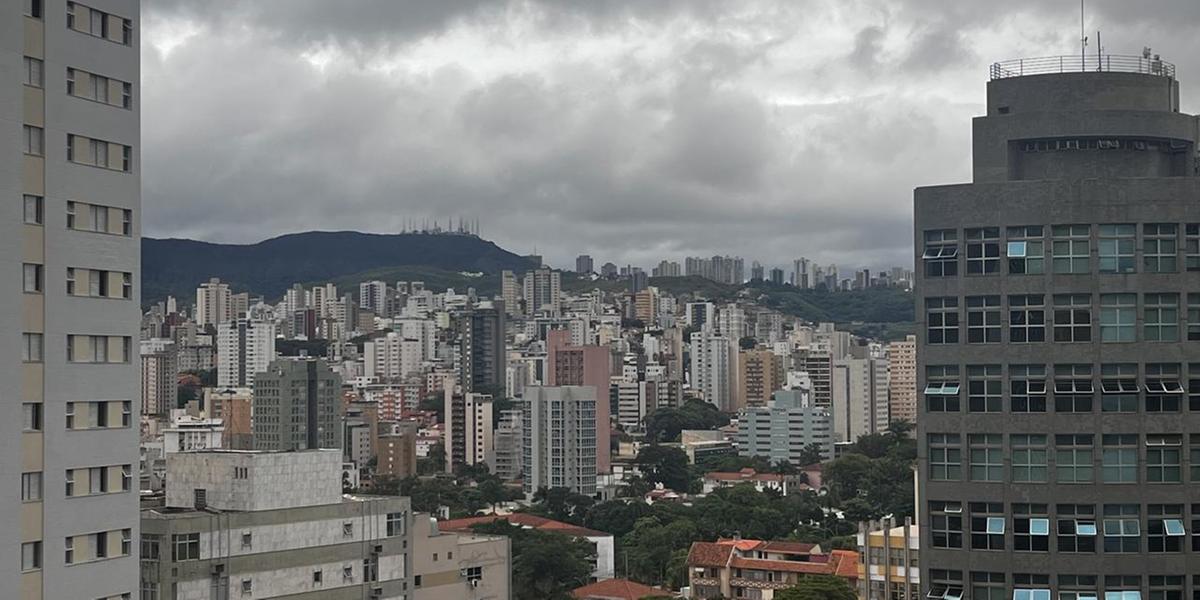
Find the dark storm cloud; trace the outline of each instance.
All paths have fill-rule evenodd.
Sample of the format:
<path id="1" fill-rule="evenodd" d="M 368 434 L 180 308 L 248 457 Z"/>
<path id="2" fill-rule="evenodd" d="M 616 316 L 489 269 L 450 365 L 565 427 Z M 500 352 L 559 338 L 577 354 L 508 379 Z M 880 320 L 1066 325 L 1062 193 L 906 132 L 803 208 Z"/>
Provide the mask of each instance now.
<path id="1" fill-rule="evenodd" d="M 313 229 L 399 230 L 409 223 L 463 216 L 480 218 L 485 236 L 516 252 L 539 251 L 560 267 L 584 251 L 603 261 L 651 266 L 663 258 L 731 253 L 774 266 L 802 255 L 848 267 L 885 267 L 910 261 L 912 187 L 969 179 L 970 118 L 981 112 L 988 61 L 1016 56 L 1073 53 L 1078 47 L 1078 5 L 1072 1 L 1018 0 L 1011 2 L 916 0 L 768 0 L 749 2 L 646 0 L 499 1 L 495 0 L 148 0 L 144 1 L 143 92 L 146 234 L 249 242 L 285 232 Z M 1167 0 L 1150 4 L 1093 0 L 1089 28 L 1103 26 L 1106 49 L 1137 54 L 1145 44 L 1180 62 L 1196 55 L 1200 2 Z M 1186 99 L 1200 96 L 1198 90 L 1180 65 Z"/>

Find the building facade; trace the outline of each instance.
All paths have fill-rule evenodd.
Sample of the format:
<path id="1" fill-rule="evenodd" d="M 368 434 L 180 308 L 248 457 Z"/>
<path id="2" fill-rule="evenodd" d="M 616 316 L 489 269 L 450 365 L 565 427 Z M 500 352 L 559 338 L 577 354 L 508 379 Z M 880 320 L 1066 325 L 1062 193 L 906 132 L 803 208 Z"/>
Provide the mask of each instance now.
<path id="1" fill-rule="evenodd" d="M 256 374 L 266 371 L 268 366 L 275 358 L 276 327 L 273 321 L 241 319 L 221 323 L 217 325 L 217 385 L 223 387 L 249 387 L 253 385 Z"/>
<path id="2" fill-rule="evenodd" d="M 0 261 L 6 282 L 0 307 L 0 328 L 10 341 L 0 346 L 0 378 L 5 382 L 0 411 L 0 470 L 8 483 L 0 493 L 0 516 L 7 525 L 0 534 L 0 581 L 5 581 L 5 598 L 117 598 L 137 591 L 136 553 L 121 542 L 137 533 L 136 492 L 123 473 L 139 460 L 137 419 L 140 390 L 138 347 L 140 315 L 140 40 L 139 3 L 135 0 L 96 0 L 83 3 L 44 0 L 2 3 L 0 15 L 0 71 L 8 78 L 0 88 L 0 112 L 5 150 L 0 155 L 0 182 L 7 209 L 0 221 Z M 97 488 L 63 487 L 64 479 L 95 473 Z M 80 556 L 68 556 L 67 548 L 78 541 Z"/>
<path id="3" fill-rule="evenodd" d="M 916 423 L 917 413 L 916 336 L 910 334 L 902 341 L 890 342 L 886 347 L 886 354 L 889 365 L 888 400 L 890 420 Z"/>
<path id="4" fill-rule="evenodd" d="M 1077 56 L 1046 63 L 996 63 L 987 90 L 987 115 L 974 119 L 973 183 L 915 190 L 918 333 L 918 386 L 923 396 L 918 420 L 921 577 L 929 598 L 980 597 L 1046 598 L 1055 597 L 1156 598 L 1189 597 L 1200 591 L 1200 540 L 1194 525 L 1200 514 L 1192 491 L 1199 480 L 1200 373 L 1195 364 L 1200 295 L 1200 180 L 1197 176 L 1197 117 L 1181 113 L 1174 67 L 1155 58 L 1114 56 L 1083 66 Z"/>
<path id="5" fill-rule="evenodd" d="M 506 372 L 505 346 L 506 315 L 503 301 L 484 302 L 460 316 L 460 384 L 465 392 L 475 391 L 487 393 L 504 388 Z"/>
<path id="6" fill-rule="evenodd" d="M 736 439 L 738 453 L 743 456 L 760 456 L 769 458 L 773 463 L 785 460 L 796 466 L 801 466 L 806 462 L 800 457 L 811 443 L 821 447 L 823 457 L 827 460 L 833 458 L 835 435 L 833 429 L 833 419 L 828 410 L 814 406 L 810 402 L 807 394 L 799 390 L 779 390 L 765 407 L 748 407 L 739 411 Z"/>
<path id="7" fill-rule="evenodd" d="M 221 282 L 218 278 L 213 278 L 206 282 L 199 285 L 196 291 L 196 308 L 194 319 L 198 327 L 215 326 L 232 320 L 237 316 L 233 311 L 232 295 L 229 285 Z"/>
<path id="8" fill-rule="evenodd" d="M 574 492 L 590 496 L 596 493 L 597 455 L 597 396 L 594 388 L 587 386 L 559 386 L 553 387 L 531 386 L 525 389 L 522 420 L 522 467 L 524 491 L 528 497 L 543 488 L 566 488 Z"/>
<path id="9" fill-rule="evenodd" d="M 457 393 L 447 388 L 444 392 L 444 413 L 445 417 L 444 446 L 447 457 L 445 468 L 449 474 L 461 466 L 473 466 L 484 464 L 493 470 L 495 461 L 493 443 L 493 400 L 490 395 L 475 393 Z"/>
<path id="10" fill-rule="evenodd" d="M 255 378 L 252 406 L 254 442 L 256 449 L 276 451 L 325 448 L 341 448 L 342 428 L 341 423 L 340 378 L 322 359 L 282 359 L 271 362 L 267 370 Z"/>
<path id="11" fill-rule="evenodd" d="M 835 436 L 839 442 L 853 442 L 863 435 L 882 432 L 887 429 L 889 422 L 888 370 L 890 365 L 885 357 L 851 358 L 833 360 L 831 379 L 832 412 Z"/>

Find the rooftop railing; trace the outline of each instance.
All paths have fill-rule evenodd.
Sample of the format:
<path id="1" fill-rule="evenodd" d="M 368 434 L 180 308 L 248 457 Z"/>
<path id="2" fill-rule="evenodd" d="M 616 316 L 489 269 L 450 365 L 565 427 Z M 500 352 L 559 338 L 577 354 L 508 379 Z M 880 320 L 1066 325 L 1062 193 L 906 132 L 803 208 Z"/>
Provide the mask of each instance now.
<path id="1" fill-rule="evenodd" d="M 1085 56 L 1079 55 L 1058 56 L 1017 59 L 993 63 L 990 68 L 990 78 L 993 80 L 1032 75 L 1081 72 L 1109 72 L 1136 73 L 1163 77 L 1174 79 L 1176 69 L 1175 65 L 1155 57 L 1120 55 Z"/>

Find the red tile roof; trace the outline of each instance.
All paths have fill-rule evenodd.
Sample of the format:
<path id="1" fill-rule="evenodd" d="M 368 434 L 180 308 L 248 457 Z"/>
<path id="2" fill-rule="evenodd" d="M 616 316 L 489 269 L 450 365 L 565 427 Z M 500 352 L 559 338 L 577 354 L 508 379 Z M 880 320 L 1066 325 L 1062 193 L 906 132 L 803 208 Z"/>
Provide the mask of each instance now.
<path id="1" fill-rule="evenodd" d="M 691 547 L 687 559 L 687 565 L 692 566 L 715 567 L 725 567 L 728 563 L 730 556 L 733 551 L 733 546 L 726 544 L 708 542 L 694 542 Z"/>
<path id="2" fill-rule="evenodd" d="M 437 524 L 442 531 L 471 531 L 472 525 L 489 523 L 499 520 L 505 520 L 514 525 L 546 531 L 553 531 L 576 537 L 612 537 L 610 534 L 526 513 L 513 513 L 506 515 L 488 515 L 441 521 Z"/>
<path id="3" fill-rule="evenodd" d="M 574 589 L 572 595 L 576 598 L 582 600 L 639 600 L 645 596 L 672 595 L 669 591 L 645 585 L 625 579 L 607 579 Z"/>
<path id="4" fill-rule="evenodd" d="M 767 541 L 761 549 L 765 551 L 773 552 L 797 554 L 810 554 L 817 546 L 816 544 L 786 541 Z"/>
<path id="5" fill-rule="evenodd" d="M 687 560 L 688 566 L 711 567 L 719 568 L 730 567 L 809 574 L 828 574 L 853 579 L 858 577 L 858 552 L 834 549 L 829 555 L 811 555 L 812 561 L 771 560 L 738 556 L 734 551 L 771 551 L 781 553 L 806 554 L 813 549 L 814 545 L 797 542 L 746 540 L 720 540 L 716 542 L 693 542 Z"/>

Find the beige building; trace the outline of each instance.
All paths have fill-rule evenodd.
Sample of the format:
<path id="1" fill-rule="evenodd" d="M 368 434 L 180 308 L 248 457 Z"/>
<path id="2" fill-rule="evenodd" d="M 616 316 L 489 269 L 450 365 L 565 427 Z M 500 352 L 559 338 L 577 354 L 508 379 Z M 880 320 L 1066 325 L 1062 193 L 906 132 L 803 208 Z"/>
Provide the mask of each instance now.
<path id="1" fill-rule="evenodd" d="M 6 341 L 0 347 L 0 470 L 4 483 L 0 498 L 0 575 L 5 599 L 116 599 L 137 595 L 138 551 L 129 543 L 138 536 L 137 492 L 130 473 L 139 460 L 137 415 L 140 411 L 140 188 L 139 4 L 137 0 L 11 0 L 0 3 L 0 166 L 0 189 L 5 209 L 0 220 L 0 328 Z"/>
<path id="2" fill-rule="evenodd" d="M 889 374 L 888 400 L 890 419 L 894 421 L 904 421 L 915 424 L 917 412 L 917 397 L 916 336 L 910 335 L 903 341 L 890 342 L 885 349 L 890 369 Z"/>
<path id="3" fill-rule="evenodd" d="M 378 434 L 377 474 L 393 476 L 401 479 L 417 475 L 417 464 L 416 441 L 418 433 L 417 424 L 412 422 L 403 422 L 395 424 L 394 431 Z"/>
<path id="4" fill-rule="evenodd" d="M 413 580 L 411 600 L 507 600 L 511 593 L 511 547 L 509 538 L 439 531 L 437 520 L 426 514 L 416 514 L 411 529 L 414 550 L 411 555 Z"/>
<path id="5" fill-rule="evenodd" d="M 766 349 L 740 351 L 739 360 L 739 389 L 736 408 L 755 407 L 765 406 L 775 392 L 783 387 L 785 375 L 781 357 Z"/>
<path id="6" fill-rule="evenodd" d="M 233 301 L 230 286 L 217 278 L 212 278 L 209 282 L 203 283 L 196 289 L 196 303 L 194 319 L 198 326 L 203 327 L 207 325 L 215 326 L 231 320 L 233 316 Z"/>

